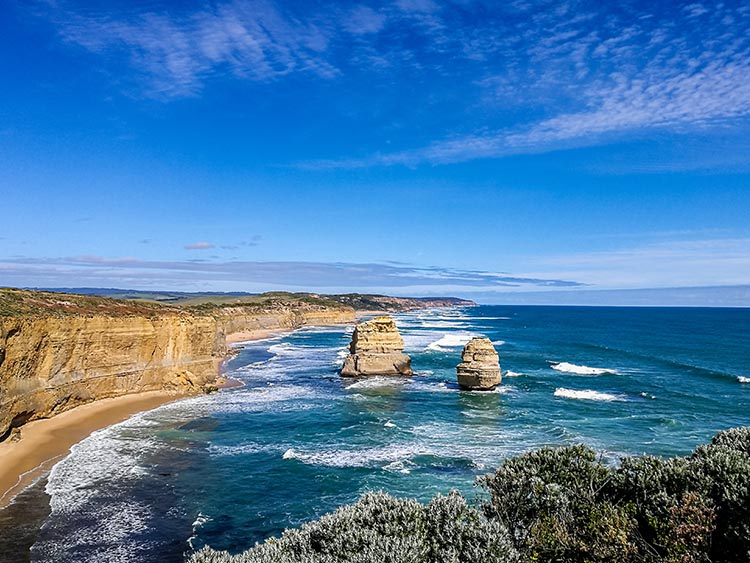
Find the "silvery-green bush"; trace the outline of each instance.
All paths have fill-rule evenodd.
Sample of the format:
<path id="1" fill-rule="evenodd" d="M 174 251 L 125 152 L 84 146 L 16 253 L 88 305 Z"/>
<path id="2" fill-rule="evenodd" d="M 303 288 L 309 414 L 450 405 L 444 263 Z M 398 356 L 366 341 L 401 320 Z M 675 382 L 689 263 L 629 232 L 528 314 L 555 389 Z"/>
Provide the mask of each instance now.
<path id="1" fill-rule="evenodd" d="M 521 563 L 750 563 L 750 427 L 719 432 L 708 445 L 698 447 L 690 456 L 667 459 L 651 456 L 624 457 L 617 468 L 605 464 L 586 446 L 545 448 L 505 460 L 495 472 L 477 481 L 489 494 L 478 510 L 470 505 L 455 491 L 423 505 L 414 500 L 393 498 L 383 493 L 367 493 L 359 501 L 235 556 L 206 548 L 191 556 L 188 563 Z"/>
<path id="2" fill-rule="evenodd" d="M 397 499 L 383 493 L 367 493 L 358 501 L 297 529 L 285 531 L 280 538 L 271 539 L 239 555 L 233 555 L 204 548 L 189 559 L 189 563 L 457 563 L 462 562 L 491 563 L 518 563 L 519 557 L 505 529 L 496 521 L 489 521 L 477 510 L 469 506 L 461 495 L 454 492 L 446 496 L 438 495 L 426 506 L 412 499 Z"/>

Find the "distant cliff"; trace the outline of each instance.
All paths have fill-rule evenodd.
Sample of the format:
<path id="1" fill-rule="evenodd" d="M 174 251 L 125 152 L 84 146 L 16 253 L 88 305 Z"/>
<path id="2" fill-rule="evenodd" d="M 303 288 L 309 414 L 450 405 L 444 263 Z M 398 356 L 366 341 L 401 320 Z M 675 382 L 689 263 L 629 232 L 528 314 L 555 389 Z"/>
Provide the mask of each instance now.
<path id="1" fill-rule="evenodd" d="M 201 292 L 195 293 L 179 292 L 128 290 L 104 288 L 76 288 L 72 289 L 50 289 L 50 291 L 135 300 L 141 302 L 160 303 L 184 306 L 194 306 L 204 304 L 225 305 L 236 304 L 249 305 L 277 300 L 287 300 L 330 303 L 334 301 L 360 311 L 402 312 L 437 307 L 454 307 L 477 306 L 473 301 L 452 297 L 395 297 L 383 295 L 351 293 L 347 294 L 327 295 L 307 293 L 273 292 L 261 294 L 254 294 L 243 292 Z"/>
<path id="2" fill-rule="evenodd" d="M 327 298 L 361 311 L 403 312 L 428 308 L 447 307 L 469 307 L 478 306 L 474 301 L 451 297 L 426 297 L 422 298 L 402 297 L 395 297 L 380 295 L 354 294 L 326 295 Z"/>
<path id="3" fill-rule="evenodd" d="M 208 390 L 218 375 L 220 363 L 226 354 L 226 337 L 232 333 L 255 329 L 296 328 L 306 325 L 353 322 L 355 317 L 353 309 L 329 300 L 270 297 L 244 304 L 205 304 L 189 307 L 177 307 L 153 303 L 126 301 L 88 296 L 8 289 L 0 289 L 0 440 L 12 429 L 34 419 L 47 418 L 84 403 L 99 399 L 138 392 L 164 389 L 182 393 L 199 393 Z"/>

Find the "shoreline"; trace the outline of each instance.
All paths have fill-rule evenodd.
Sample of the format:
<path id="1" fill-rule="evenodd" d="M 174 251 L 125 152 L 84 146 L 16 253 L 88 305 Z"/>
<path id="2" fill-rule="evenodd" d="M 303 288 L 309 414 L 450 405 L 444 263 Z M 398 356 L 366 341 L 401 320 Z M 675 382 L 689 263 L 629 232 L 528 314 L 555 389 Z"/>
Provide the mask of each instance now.
<path id="1" fill-rule="evenodd" d="M 71 447 L 87 437 L 94 432 L 125 420 L 140 412 L 152 410 L 164 404 L 184 398 L 190 395 L 164 391 L 148 391 L 99 400 L 80 406 L 50 418 L 29 422 L 21 427 L 21 439 L 14 442 L 6 441 L 0 444 L 0 510 L 8 506 L 16 495 L 33 483 L 70 452 Z"/>
<path id="2" fill-rule="evenodd" d="M 0 443 L 0 511 L 11 504 L 16 495 L 34 483 L 70 452 L 70 448 L 96 431 L 128 419 L 138 413 L 151 410 L 168 403 L 192 396 L 188 394 L 159 390 L 135 393 L 97 400 L 61 413 L 50 418 L 32 421 L 20 427 L 21 439 L 17 441 L 6 440 Z M 266 339 L 290 333 L 291 329 L 280 328 L 276 329 L 258 329 L 234 333 L 226 337 L 227 345 Z M 231 389 L 245 385 L 241 381 L 220 375 L 217 379 L 219 389 Z"/>

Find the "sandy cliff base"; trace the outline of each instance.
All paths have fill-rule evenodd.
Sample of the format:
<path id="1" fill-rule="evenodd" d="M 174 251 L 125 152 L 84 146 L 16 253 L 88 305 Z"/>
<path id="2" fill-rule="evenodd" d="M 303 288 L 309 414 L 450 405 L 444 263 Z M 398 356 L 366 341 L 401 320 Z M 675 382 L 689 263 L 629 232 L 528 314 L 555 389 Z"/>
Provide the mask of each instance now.
<path id="1" fill-rule="evenodd" d="M 49 419 L 34 421 L 23 426 L 21 430 L 21 439 L 16 442 L 6 441 L 0 444 L 0 508 L 7 506 L 14 496 L 48 470 L 68 453 L 71 447 L 95 431 L 125 420 L 136 413 L 152 409 L 182 397 L 173 393 L 154 391 L 101 400 L 78 407 Z"/>

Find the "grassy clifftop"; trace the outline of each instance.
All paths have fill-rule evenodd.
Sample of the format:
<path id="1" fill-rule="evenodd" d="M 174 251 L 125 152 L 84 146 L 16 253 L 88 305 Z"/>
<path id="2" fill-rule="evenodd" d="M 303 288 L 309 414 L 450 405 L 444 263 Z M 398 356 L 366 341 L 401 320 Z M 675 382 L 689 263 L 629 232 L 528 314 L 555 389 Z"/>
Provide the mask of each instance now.
<path id="1" fill-rule="evenodd" d="M 102 315 L 109 316 L 132 316 L 136 315 L 151 316 L 162 314 L 177 314 L 179 310 L 165 307 L 156 303 L 138 302 L 87 295 L 16 289 L 12 288 L 0 288 L 0 317 L 23 316 L 34 316 Z"/>
<path id="2" fill-rule="evenodd" d="M 418 298 L 353 293 L 331 295 L 303 292 L 268 292 L 259 294 L 206 292 L 202 293 L 142 291 L 101 288 L 70 288 L 45 290 L 0 289 L 0 316 L 29 315 L 103 314 L 108 315 L 147 315 L 189 312 L 208 314 L 229 307 L 241 307 L 250 311 L 276 311 L 285 308 L 399 312 L 435 307 L 474 306 L 472 301 L 452 297 Z"/>
<path id="3" fill-rule="evenodd" d="M 188 313 L 210 315 L 231 307 L 241 307 L 251 312 L 277 311 L 281 309 L 317 309 L 348 310 L 348 306 L 338 301 L 314 294 L 300 293 L 273 292 L 256 295 L 197 295 L 185 294 L 181 297 L 161 299 L 165 294 L 153 294 L 125 293 L 103 296 L 47 291 L 0 288 L 0 316 L 24 316 L 39 317 L 43 316 L 98 315 L 118 317 L 123 316 L 136 316 L 175 315 Z"/>

